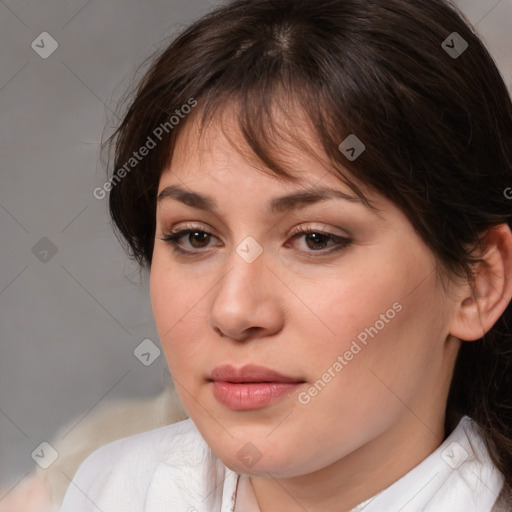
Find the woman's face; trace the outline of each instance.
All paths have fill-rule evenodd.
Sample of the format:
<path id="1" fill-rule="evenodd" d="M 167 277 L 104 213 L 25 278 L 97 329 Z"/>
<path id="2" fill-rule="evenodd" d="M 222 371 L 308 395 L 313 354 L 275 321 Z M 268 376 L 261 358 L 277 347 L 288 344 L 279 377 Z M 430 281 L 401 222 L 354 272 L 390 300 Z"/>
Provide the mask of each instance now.
<path id="1" fill-rule="evenodd" d="M 152 305 L 158 332 L 181 402 L 208 444 L 227 466 L 240 473 L 286 477 L 309 474 L 356 454 L 379 458 L 413 432 L 434 447 L 439 444 L 446 398 L 458 344 L 450 334 L 450 324 L 455 311 L 456 299 L 437 282 L 433 255 L 395 205 L 381 196 L 367 194 L 379 210 L 378 214 L 354 199 L 353 192 L 308 154 L 283 146 L 289 166 L 301 183 L 283 182 L 253 167 L 254 161 L 234 149 L 218 124 L 213 124 L 199 140 L 194 123 L 188 125 L 179 139 L 170 167 L 162 173 L 158 190 L 157 225 L 150 281 Z M 235 372 L 248 365 L 263 367 L 282 376 L 256 371 Z M 189 229 L 175 240 L 179 253 L 164 236 Z M 232 124 L 230 139 L 243 145 Z"/>

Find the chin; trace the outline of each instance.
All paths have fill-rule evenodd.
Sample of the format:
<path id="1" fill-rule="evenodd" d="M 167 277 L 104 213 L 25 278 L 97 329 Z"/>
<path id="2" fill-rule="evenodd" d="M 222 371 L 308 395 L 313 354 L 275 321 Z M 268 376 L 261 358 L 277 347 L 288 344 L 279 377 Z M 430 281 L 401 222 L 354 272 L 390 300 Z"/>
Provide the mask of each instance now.
<path id="1" fill-rule="evenodd" d="M 303 462 L 296 460 L 297 449 L 293 447 L 289 447 L 287 452 L 283 445 L 280 450 L 275 447 L 268 444 L 264 447 L 262 442 L 239 441 L 232 442 L 227 450 L 217 450 L 213 445 L 213 450 L 217 456 L 228 468 L 237 473 L 241 473 L 253 476 L 267 476 L 270 472 L 271 476 L 284 478 L 297 476 L 303 473 L 299 468 L 305 465 Z"/>

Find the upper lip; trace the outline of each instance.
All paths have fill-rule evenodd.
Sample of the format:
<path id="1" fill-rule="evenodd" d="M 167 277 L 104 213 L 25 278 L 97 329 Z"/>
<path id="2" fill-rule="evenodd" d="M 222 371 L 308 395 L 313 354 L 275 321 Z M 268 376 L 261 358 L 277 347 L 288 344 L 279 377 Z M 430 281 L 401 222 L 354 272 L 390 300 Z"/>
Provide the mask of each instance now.
<path id="1" fill-rule="evenodd" d="M 292 382 L 305 382 L 301 379 L 284 375 L 278 372 L 262 366 L 252 365 L 247 365 L 237 369 L 233 366 L 229 364 L 216 366 L 210 375 L 210 380 L 236 383 L 259 382 L 281 382 L 285 383 Z"/>

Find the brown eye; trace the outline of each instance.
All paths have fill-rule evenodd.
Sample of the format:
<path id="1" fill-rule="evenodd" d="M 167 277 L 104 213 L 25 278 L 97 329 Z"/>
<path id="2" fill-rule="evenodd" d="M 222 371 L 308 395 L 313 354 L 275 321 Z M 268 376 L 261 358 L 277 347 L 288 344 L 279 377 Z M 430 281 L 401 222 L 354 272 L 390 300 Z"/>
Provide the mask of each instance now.
<path id="1" fill-rule="evenodd" d="M 308 248 L 313 249 L 324 249 L 327 245 L 331 237 L 321 233 L 308 233 L 305 238 Z"/>
<path id="2" fill-rule="evenodd" d="M 321 231 L 313 228 L 302 228 L 300 225 L 300 230 L 291 237 L 294 241 L 295 248 L 308 257 L 314 257 L 325 256 L 348 247 L 353 241 L 351 239 L 330 233 Z"/>
<path id="3" fill-rule="evenodd" d="M 210 234 L 203 231 L 191 231 L 188 235 L 188 239 L 193 247 L 198 249 L 203 248 L 207 246 L 210 239 Z"/>
<path id="4" fill-rule="evenodd" d="M 204 252 L 200 250 L 202 249 L 208 248 L 212 237 L 215 238 L 212 234 L 203 230 L 194 228 L 189 228 L 171 232 L 169 232 L 160 239 L 171 245 L 176 252 L 182 254 L 190 254 Z"/>

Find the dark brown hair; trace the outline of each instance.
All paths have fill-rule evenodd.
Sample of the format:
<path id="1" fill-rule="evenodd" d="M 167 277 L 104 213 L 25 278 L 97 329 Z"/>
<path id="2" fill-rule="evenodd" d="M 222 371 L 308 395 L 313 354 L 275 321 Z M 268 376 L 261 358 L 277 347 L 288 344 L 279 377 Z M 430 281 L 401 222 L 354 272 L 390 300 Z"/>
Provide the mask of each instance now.
<path id="1" fill-rule="evenodd" d="M 442 0 L 238 0 L 218 8 L 183 31 L 170 45 L 152 59 L 151 67 L 144 75 L 115 134 L 106 142 L 115 154 L 109 203 L 111 216 L 132 257 L 143 266 L 151 264 L 155 232 L 156 196 L 160 173 L 170 161 L 175 143 L 188 118 L 170 127 L 169 116 L 193 100 L 204 124 L 227 107 L 236 111 L 240 129 L 253 152 L 276 178 L 291 179 L 280 159 L 275 117 L 276 109 L 292 118 L 300 110 L 306 117 L 335 173 L 369 205 L 358 184 L 384 195 L 400 208 L 435 255 L 442 272 L 471 280 L 477 260 L 470 249 L 481 246 L 481 235 L 490 227 L 505 223 L 512 227 L 512 202 L 504 193 L 512 184 L 512 102 L 497 66 L 467 20 L 454 6 Z M 512 304 L 482 340 L 462 344 L 455 367 L 446 413 L 446 432 L 451 432 L 463 415 L 469 415 L 481 427 L 494 462 L 505 477 L 509 490 L 512 486 Z M 337 147 L 352 133 L 365 144 L 365 151 L 352 162 Z M 127 171 L 126 164 L 136 150 L 144 146 L 160 125 L 158 145 Z M 308 142 L 293 134 L 295 142 L 305 148 Z M 449 47 L 463 52 L 450 56 Z M 122 179 L 115 173 L 125 165 Z M 469 46 L 463 51 L 462 40 Z"/>

